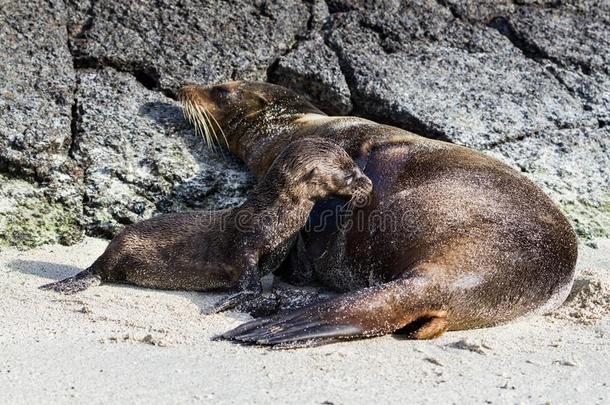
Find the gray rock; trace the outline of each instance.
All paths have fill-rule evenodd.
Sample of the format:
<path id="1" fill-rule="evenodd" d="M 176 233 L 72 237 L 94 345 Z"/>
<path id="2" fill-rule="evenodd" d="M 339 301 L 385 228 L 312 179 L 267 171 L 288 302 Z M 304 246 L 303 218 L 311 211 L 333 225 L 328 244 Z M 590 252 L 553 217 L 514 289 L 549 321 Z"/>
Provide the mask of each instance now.
<path id="1" fill-rule="evenodd" d="M 318 32 L 322 30 L 324 26 L 327 22 L 330 17 L 330 14 L 327 2 L 323 0 L 312 0 L 310 8 L 310 19 L 308 23 L 308 31 Z"/>
<path id="2" fill-rule="evenodd" d="M 356 114 L 408 129 L 417 133 L 481 149 L 518 168 L 543 187 L 566 212 L 583 238 L 607 236 L 610 227 L 608 153 L 610 146 L 610 4 L 604 0 L 504 0 L 496 1 L 418 0 L 410 1 L 388 0 L 234 1 L 148 0 L 142 2 L 55 0 L 22 2 L 8 0 L 0 8 L 0 110 L 0 245 L 32 246 L 44 243 L 71 243 L 79 239 L 84 228 L 88 234 L 111 236 L 126 224 L 163 212 L 219 208 L 240 203 L 252 182 L 237 162 L 206 150 L 184 120 L 171 96 L 182 82 L 210 83 L 234 79 L 270 80 L 296 89 L 330 114 Z"/>
<path id="3" fill-rule="evenodd" d="M 488 152 L 492 155 L 519 169 L 529 178 L 543 187 L 570 218 L 579 236 L 585 239 L 610 237 L 610 128 L 596 129 L 581 128 L 568 130 L 546 131 L 524 139 L 498 145 Z"/>
<path id="4" fill-rule="evenodd" d="M 610 4 L 606 1 L 585 0 L 559 1 L 555 0 L 543 1 L 522 1 L 462 2 L 454 0 L 447 0 L 448 5 L 458 17 L 483 24 L 497 29 L 510 38 L 520 48 L 533 57 L 551 60 L 562 66 L 569 66 L 586 74 L 592 71 L 600 71 L 610 75 L 610 31 L 608 27 L 610 20 Z"/>
<path id="5" fill-rule="evenodd" d="M 0 97 L 0 170 L 1 174 L 0 201 L 0 245 L 12 245 L 23 247 L 52 242 L 72 243 L 81 237 L 80 213 L 82 209 L 80 185 L 81 171 L 68 156 L 71 144 L 71 111 L 74 95 L 74 74 L 71 57 L 67 45 L 65 22 L 66 11 L 61 1 L 10 2 L 4 2 L 0 8 Z"/>
<path id="6" fill-rule="evenodd" d="M 72 19 L 72 48 L 78 64 L 82 66 L 111 66 L 123 71 L 133 72 L 146 86 L 172 91 L 185 81 L 210 83 L 238 79 L 265 80 L 267 68 L 280 56 L 294 45 L 297 35 L 305 30 L 309 15 L 307 5 L 297 0 L 276 2 L 266 1 L 214 1 L 208 2 L 165 0 L 146 0 L 135 2 L 111 1 L 95 2 L 83 19 L 82 8 L 76 9 Z"/>
<path id="7" fill-rule="evenodd" d="M 526 58 L 504 37 L 494 30 L 483 27 L 476 34 L 460 25 L 445 29 L 463 36 L 461 40 L 451 37 L 446 40 L 428 40 L 424 34 L 397 31 L 396 38 L 414 35 L 416 40 L 399 44 L 389 49 L 383 44 L 384 28 L 370 29 L 363 28 L 364 17 L 354 12 L 336 22 L 336 28 L 330 36 L 330 42 L 337 51 L 348 77 L 356 112 L 383 121 L 389 122 L 422 134 L 477 148 L 484 148 L 507 139 L 519 137 L 537 130 L 579 126 L 594 121 L 585 112 L 580 102 L 537 63 Z M 424 14 L 422 18 L 434 19 L 434 15 Z"/>
<path id="8" fill-rule="evenodd" d="M 0 247 L 10 246 L 25 248 L 52 243 L 72 244 L 81 238 L 82 232 L 80 209 L 80 195 L 76 194 L 71 201 L 77 205 L 73 208 L 69 203 L 56 197 L 55 190 L 38 182 L 24 179 L 10 175 L 0 174 Z"/>
<path id="9" fill-rule="evenodd" d="M 293 89 L 306 96 L 325 112 L 331 115 L 347 115 L 352 111 L 351 94 L 341 70 L 338 59 L 334 52 L 328 48 L 320 35 L 316 35 L 311 39 L 303 42 L 293 51 L 279 60 L 276 67 L 272 71 L 269 76 L 270 81 Z"/>
<path id="10" fill-rule="evenodd" d="M 592 111 L 597 119 L 604 122 L 610 121 L 610 31 L 610 3 L 606 1 L 588 0 L 554 1 L 490 2 L 462 2 L 449 0 L 450 7 L 458 17 L 494 28 L 507 37 L 525 56 L 534 60 L 544 66 L 574 95 L 582 101 L 585 110 Z"/>
<path id="11" fill-rule="evenodd" d="M 158 213 L 181 211 L 192 209 L 217 209 L 240 204 L 251 183 L 250 178 L 242 167 L 226 153 L 214 152 L 205 147 L 202 138 L 195 134 L 184 118 L 176 102 L 159 93 L 146 89 L 130 75 L 107 68 L 102 70 L 85 70 L 78 73 L 79 84 L 77 93 L 79 114 L 77 141 L 74 148 L 74 159 L 84 170 L 84 220 L 89 234 L 110 237 L 124 226 L 150 217 Z"/>

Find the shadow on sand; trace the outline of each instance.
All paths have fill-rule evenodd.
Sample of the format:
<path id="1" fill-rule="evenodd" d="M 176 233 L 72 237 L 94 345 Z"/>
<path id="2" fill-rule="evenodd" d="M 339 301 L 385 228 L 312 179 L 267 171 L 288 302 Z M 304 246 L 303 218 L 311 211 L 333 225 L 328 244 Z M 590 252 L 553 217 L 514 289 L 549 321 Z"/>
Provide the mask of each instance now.
<path id="1" fill-rule="evenodd" d="M 40 277 L 51 279 L 51 281 L 56 281 L 75 275 L 84 269 L 79 268 L 79 267 L 68 265 L 43 261 L 25 260 L 17 259 L 8 263 L 8 266 L 11 270 Z"/>
<path id="2" fill-rule="evenodd" d="M 13 271 L 36 276 L 45 280 L 40 280 L 41 286 L 50 282 L 57 281 L 77 274 L 84 269 L 75 266 L 44 261 L 28 260 L 17 259 L 8 263 L 8 267 Z M 191 301 L 201 310 L 202 314 L 210 310 L 217 301 L 227 293 L 219 292 L 176 291 L 170 290 L 150 289 L 127 284 L 121 284 L 109 283 L 104 285 L 115 287 L 117 295 L 122 294 L 121 289 L 126 289 L 174 295 L 188 299 Z M 227 316 L 234 319 L 243 320 L 243 314 L 235 314 L 231 312 L 226 312 Z M 92 285 L 91 289 L 97 288 Z"/>

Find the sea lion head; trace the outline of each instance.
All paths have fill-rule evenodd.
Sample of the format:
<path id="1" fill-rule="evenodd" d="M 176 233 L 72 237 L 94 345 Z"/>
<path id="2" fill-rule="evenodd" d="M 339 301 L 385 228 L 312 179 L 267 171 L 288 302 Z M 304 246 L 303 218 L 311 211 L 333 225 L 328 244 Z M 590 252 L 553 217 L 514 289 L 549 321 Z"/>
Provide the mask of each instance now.
<path id="1" fill-rule="evenodd" d="M 361 170 L 343 148 L 333 142 L 322 138 L 312 137 L 297 140 L 292 142 L 282 150 L 269 169 L 264 181 L 272 181 L 277 188 L 280 184 L 282 189 L 289 190 L 301 197 L 305 197 L 314 201 L 332 196 L 349 198 L 359 204 L 365 201 L 372 191 L 372 182 Z"/>
<path id="2" fill-rule="evenodd" d="M 196 131 L 202 134 L 209 147 L 219 144 L 233 150 L 238 143 L 240 137 L 244 135 L 244 128 L 260 128 L 262 124 L 278 117 L 298 113 L 308 112 L 319 113 L 320 111 L 305 99 L 292 91 L 283 87 L 263 82 L 235 81 L 206 86 L 193 84 L 184 85 L 178 92 L 178 97 L 186 117 L 193 125 Z"/>

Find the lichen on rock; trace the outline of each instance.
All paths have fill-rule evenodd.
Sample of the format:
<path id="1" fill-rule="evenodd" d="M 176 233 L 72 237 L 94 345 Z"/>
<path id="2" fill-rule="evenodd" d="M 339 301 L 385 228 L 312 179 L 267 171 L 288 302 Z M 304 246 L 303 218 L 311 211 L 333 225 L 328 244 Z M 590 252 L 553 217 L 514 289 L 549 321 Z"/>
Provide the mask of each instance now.
<path id="1" fill-rule="evenodd" d="M 80 210 L 57 202 L 50 201 L 45 195 L 45 190 L 27 181 L 21 179 L 9 178 L 0 174 L 0 194 L 2 198 L 0 202 L 0 247 L 12 246 L 19 248 L 27 248 L 50 243 L 72 244 L 80 240 L 82 236 L 81 227 L 81 215 Z"/>

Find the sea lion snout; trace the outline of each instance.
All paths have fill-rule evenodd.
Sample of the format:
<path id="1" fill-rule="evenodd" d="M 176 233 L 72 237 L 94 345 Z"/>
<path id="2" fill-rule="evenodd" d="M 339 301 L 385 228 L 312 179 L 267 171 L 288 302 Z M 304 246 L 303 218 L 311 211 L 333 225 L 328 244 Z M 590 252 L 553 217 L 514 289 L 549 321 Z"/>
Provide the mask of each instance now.
<path id="1" fill-rule="evenodd" d="M 198 109 L 202 109 L 209 115 L 205 118 L 218 120 L 222 116 L 221 111 L 229 107 L 236 95 L 241 82 L 234 81 L 215 85 L 209 85 L 185 84 L 179 89 L 177 95 L 179 100 L 184 107 L 191 105 Z"/>
<path id="2" fill-rule="evenodd" d="M 368 197 L 372 193 L 373 189 L 373 185 L 371 180 L 359 169 L 357 169 L 357 173 L 356 177 L 354 181 L 354 185 L 356 190 L 355 194 L 362 197 Z"/>
<path id="3" fill-rule="evenodd" d="M 368 201 L 373 189 L 373 186 L 371 181 L 360 169 L 356 167 L 350 176 L 346 177 L 344 186 L 339 190 L 338 194 L 350 198 L 354 205 L 352 206 L 361 207 L 367 205 Z"/>
<path id="4" fill-rule="evenodd" d="M 193 83 L 186 83 L 179 89 L 177 95 L 179 100 L 183 101 L 186 100 L 195 101 L 199 99 L 208 103 L 214 102 L 214 99 L 224 97 L 233 93 L 238 89 L 242 82 L 238 81 L 232 81 L 219 84 L 209 85 L 200 85 Z"/>
<path id="5" fill-rule="evenodd" d="M 217 144 L 230 149 L 234 142 L 233 136 L 236 132 L 239 136 L 243 132 L 239 123 L 237 131 L 229 124 L 234 121 L 240 123 L 249 113 L 261 111 L 268 101 L 262 94 L 246 82 L 238 81 L 232 81 L 219 84 L 209 85 L 186 84 L 181 87 L 177 94 L 185 116 L 197 132 L 202 134 L 208 146 L 212 148 Z"/>
<path id="6" fill-rule="evenodd" d="M 373 191 L 373 186 L 372 182 L 366 175 L 362 174 L 361 176 L 357 178 L 356 182 L 357 186 L 356 191 L 354 195 L 355 206 L 362 207 L 367 205 Z"/>

